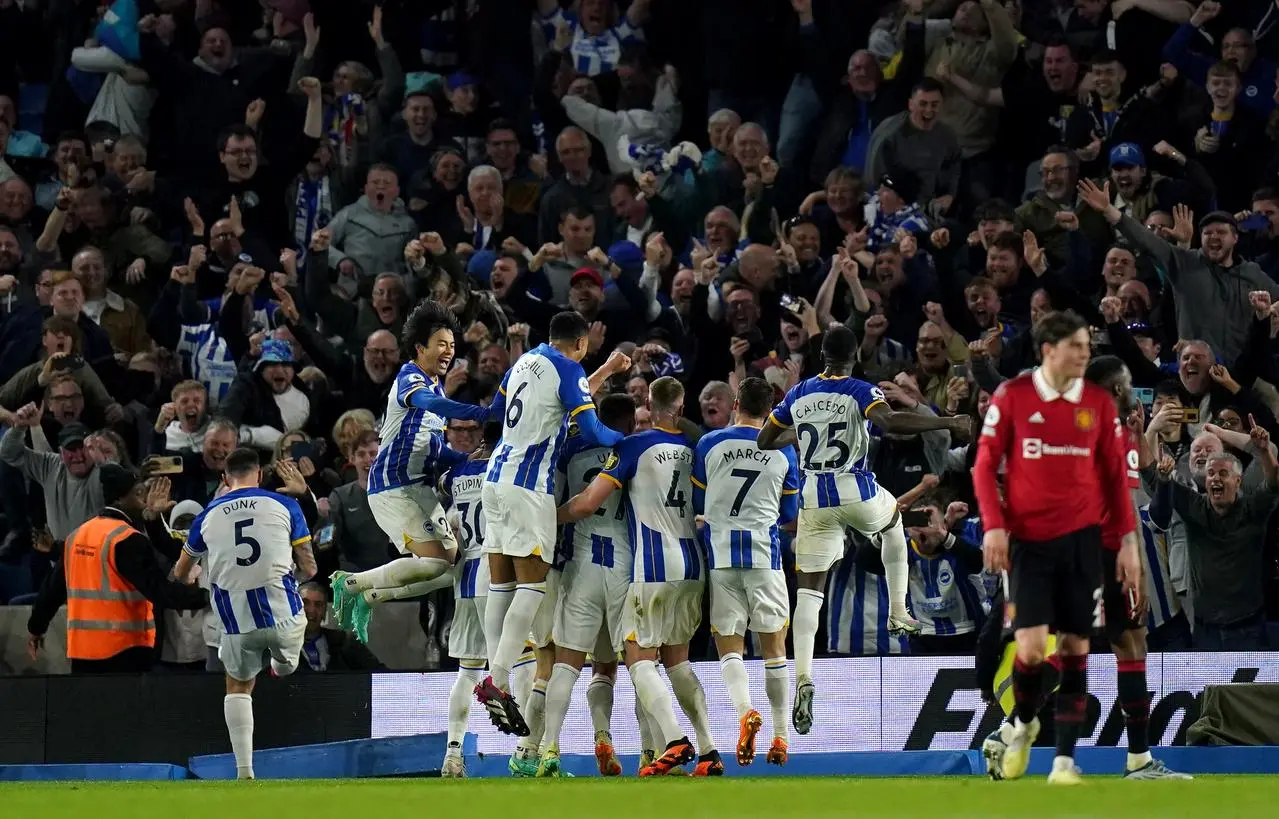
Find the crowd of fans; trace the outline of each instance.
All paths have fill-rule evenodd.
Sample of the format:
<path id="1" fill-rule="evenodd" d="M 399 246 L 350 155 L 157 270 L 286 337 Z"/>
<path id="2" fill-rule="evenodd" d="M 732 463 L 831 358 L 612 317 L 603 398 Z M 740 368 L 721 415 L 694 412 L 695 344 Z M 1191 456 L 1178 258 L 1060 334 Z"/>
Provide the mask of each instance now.
<path id="1" fill-rule="evenodd" d="M 1148 538 L 1151 647 L 1261 648 L 1277 602 L 1273 489 L 1262 475 L 1247 432 L 1254 423 L 1278 432 L 1279 270 L 1279 34 L 1273 3 L 1169 0 L 865 0 L 577 0 L 136 0 L 138 21 L 98 0 L 0 0 L 0 420 L 8 427 L 0 444 L 0 602 L 29 602 L 68 534 L 103 504 L 94 469 L 106 460 L 140 464 L 170 480 L 175 530 L 217 492 L 226 455 L 244 443 L 261 449 L 269 487 L 297 492 L 312 526 L 320 572 L 373 569 L 397 554 L 370 516 L 365 491 L 407 312 L 422 298 L 450 305 L 461 325 L 458 361 L 444 382 L 450 397 L 487 404 L 512 359 L 544 339 L 549 316 L 567 307 L 591 322 L 589 372 L 620 348 L 635 366 L 605 388 L 634 398 L 643 430 L 648 381 L 669 374 L 686 382 L 690 417 L 710 430 L 730 424 L 735 383 L 760 374 L 782 392 L 819 371 L 822 330 L 843 321 L 859 334 L 862 376 L 880 385 L 895 408 L 981 417 L 997 384 L 1036 364 L 1029 326 L 1047 310 L 1075 309 L 1093 324 L 1096 351 L 1124 359 L 1144 407 L 1140 421 L 1181 489 L 1157 511 L 1164 533 Z M 888 636 L 876 601 L 887 600 L 876 551 L 856 542 L 832 574 L 824 644 L 831 654 L 970 651 L 995 584 L 979 574 L 981 531 L 968 474 L 976 449 L 943 433 L 876 439 L 870 466 L 911 515 L 913 611 L 934 628 L 914 645 Z M 168 665 L 201 667 L 206 654 L 200 618 L 169 613 L 160 652 Z M 449 594 L 422 604 L 430 664 L 446 654 Z M 449 445 L 469 452 L 483 437 L 474 422 L 449 425 Z M 29 427 L 15 416 L 29 402 L 43 410 Z"/>

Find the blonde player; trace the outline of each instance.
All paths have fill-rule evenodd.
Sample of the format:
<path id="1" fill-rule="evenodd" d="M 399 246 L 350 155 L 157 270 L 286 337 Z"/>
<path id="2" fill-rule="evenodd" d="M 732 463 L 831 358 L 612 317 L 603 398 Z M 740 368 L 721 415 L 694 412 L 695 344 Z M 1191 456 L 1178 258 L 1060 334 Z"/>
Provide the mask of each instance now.
<path id="1" fill-rule="evenodd" d="M 257 450 L 242 447 L 227 457 L 224 472 L 229 491 L 210 503 L 195 519 L 174 571 L 176 579 L 186 582 L 198 559 L 205 555 L 213 608 L 218 613 L 223 632 L 218 655 L 226 671 L 224 710 L 239 779 L 253 779 L 253 728 L 252 694 L 255 678 L 262 671 L 264 651 L 270 653 L 270 669 L 277 677 L 291 674 L 297 667 L 305 635 L 306 621 L 293 567 L 295 562 L 304 579 L 315 574 L 315 561 L 310 549 L 311 535 L 296 500 L 259 488 L 261 473 Z"/>
<path id="2" fill-rule="evenodd" d="M 702 754 L 694 771 L 694 775 L 722 775 L 724 767 L 710 732 L 704 691 L 688 660 L 688 643 L 700 624 L 704 582 L 703 559 L 698 543 L 692 501 L 692 447 L 677 427 L 683 408 L 684 388 L 675 378 L 660 377 L 650 385 L 649 405 L 654 429 L 625 438 L 600 474 L 583 491 L 559 508 L 559 521 L 570 524 L 594 514 L 615 490 L 624 488 L 631 545 L 634 556 L 632 579 L 624 612 L 625 655 L 637 696 L 658 726 L 666 744 L 664 753 L 642 772 L 640 776 L 663 775 L 695 758 L 694 747 L 680 729 L 670 699 L 655 667 L 659 655 L 683 710 L 694 725 Z M 553 745 L 543 753 L 543 765 L 558 764 L 559 749 Z"/>

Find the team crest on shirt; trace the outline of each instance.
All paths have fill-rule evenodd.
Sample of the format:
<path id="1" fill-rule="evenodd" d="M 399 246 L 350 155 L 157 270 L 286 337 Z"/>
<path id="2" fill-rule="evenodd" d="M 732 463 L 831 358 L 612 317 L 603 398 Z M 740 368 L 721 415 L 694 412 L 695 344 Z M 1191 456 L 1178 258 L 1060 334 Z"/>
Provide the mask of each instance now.
<path id="1" fill-rule="evenodd" d="M 603 469 L 607 471 L 616 467 L 619 462 L 619 459 L 616 453 L 610 452 L 604 464 Z"/>
<path id="2" fill-rule="evenodd" d="M 1079 408 L 1074 411 L 1074 422 L 1077 429 L 1084 431 L 1088 431 L 1094 428 L 1096 421 L 1096 417 L 1094 411 L 1090 408 Z"/>

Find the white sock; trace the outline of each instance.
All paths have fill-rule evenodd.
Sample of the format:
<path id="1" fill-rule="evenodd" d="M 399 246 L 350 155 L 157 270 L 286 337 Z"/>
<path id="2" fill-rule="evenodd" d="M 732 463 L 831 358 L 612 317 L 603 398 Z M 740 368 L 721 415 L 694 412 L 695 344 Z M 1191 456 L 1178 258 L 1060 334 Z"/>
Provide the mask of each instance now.
<path id="1" fill-rule="evenodd" d="M 450 746 L 456 743 L 460 746 L 467 728 L 474 686 L 480 682 L 483 670 L 482 666 L 475 668 L 460 667 L 449 695 L 448 742 Z"/>
<path id="2" fill-rule="evenodd" d="M 501 637 L 502 625 L 506 614 L 513 599 L 515 586 L 514 582 L 503 584 L 491 584 L 485 603 L 483 625 L 486 644 L 487 658 L 491 661 Z"/>
<path id="3" fill-rule="evenodd" d="M 529 697 L 528 707 L 521 710 L 530 731 L 529 735 L 521 738 L 517 744 L 517 750 L 521 750 L 528 754 L 535 754 L 540 746 L 543 735 L 546 702 L 547 680 L 535 679 Z"/>
<path id="4" fill-rule="evenodd" d="M 824 595 L 821 591 L 800 588 L 797 592 L 797 598 L 792 625 L 797 681 L 812 681 L 812 664 L 815 648 L 815 642 Z"/>
<path id="5" fill-rule="evenodd" d="M 905 601 L 907 596 L 909 567 L 906 538 L 903 527 L 899 524 L 881 532 L 881 555 L 884 566 L 890 601 L 890 615 L 899 618 L 905 618 L 909 616 Z"/>
<path id="6" fill-rule="evenodd" d="M 729 653 L 722 656 L 720 660 L 722 677 L 740 719 L 746 715 L 753 707 L 751 703 L 748 678 L 741 654 L 737 653 Z"/>
<path id="7" fill-rule="evenodd" d="M 558 747 L 562 728 L 571 700 L 573 688 L 582 673 L 569 664 L 557 663 L 553 669 L 551 677 L 546 689 L 542 748 Z"/>
<path id="8" fill-rule="evenodd" d="M 715 743 L 710 731 L 708 711 L 704 689 L 689 662 L 685 661 L 666 671 L 681 707 L 692 723 L 696 733 L 699 753 L 703 755 L 715 750 Z"/>
<path id="9" fill-rule="evenodd" d="M 536 659 L 533 651 L 529 649 L 519 657 L 512 674 L 513 684 L 510 690 L 515 697 L 518 706 L 522 712 L 528 709 L 536 673 Z"/>
<path id="10" fill-rule="evenodd" d="M 644 710 L 651 717 L 658 732 L 658 747 L 652 750 L 660 750 L 669 743 L 678 740 L 684 736 L 675 715 L 672 701 L 656 670 L 653 661 L 645 660 L 634 663 L 630 669 L 630 674 L 638 696 L 642 701 Z"/>
<path id="11" fill-rule="evenodd" d="M 595 733 L 611 731 L 611 721 L 613 705 L 614 687 L 614 682 L 612 678 L 599 674 L 594 674 L 587 688 L 586 697 L 591 717 L 593 729 Z"/>
<path id="12" fill-rule="evenodd" d="M 1152 752 L 1148 751 L 1140 754 L 1128 753 L 1126 759 L 1126 770 L 1131 771 L 1141 768 L 1153 761 Z"/>
<path id="13" fill-rule="evenodd" d="M 254 718 L 251 694 L 238 693 L 224 695 L 224 715 L 235 759 L 238 778 L 253 777 L 253 746 Z"/>
<path id="14" fill-rule="evenodd" d="M 490 669 L 495 685 L 505 691 L 510 691 L 510 670 L 523 650 L 530 634 L 533 622 L 545 598 L 546 582 L 531 584 L 518 584 L 501 626 L 501 636 L 494 649 L 490 643 Z"/>
<path id="15" fill-rule="evenodd" d="M 1054 757 L 1052 770 L 1055 772 L 1060 771 L 1069 771 L 1074 769 L 1074 759 L 1071 757 L 1058 755 Z"/>
<path id="16" fill-rule="evenodd" d="M 775 737 L 788 740 L 788 728 L 790 697 L 790 677 L 785 656 L 765 660 L 765 685 L 767 697 L 769 701 Z"/>
<path id="17" fill-rule="evenodd" d="M 362 593 L 364 600 L 370 605 L 376 605 L 389 601 L 407 599 L 424 596 L 438 590 L 452 586 L 454 582 L 453 572 L 446 572 L 430 580 L 417 581 L 401 586 L 386 588 L 379 587 L 367 590 Z"/>
<path id="18" fill-rule="evenodd" d="M 422 581 L 432 580 L 449 571 L 452 566 L 451 562 L 442 559 L 413 556 L 397 559 L 374 569 L 349 575 L 344 581 L 346 590 L 353 593 L 362 592 L 371 589 L 391 589 Z"/>
<path id="19" fill-rule="evenodd" d="M 653 720 L 649 716 L 643 705 L 637 689 L 635 699 L 635 715 L 639 728 L 641 744 L 641 751 L 655 751 L 659 746 Z"/>

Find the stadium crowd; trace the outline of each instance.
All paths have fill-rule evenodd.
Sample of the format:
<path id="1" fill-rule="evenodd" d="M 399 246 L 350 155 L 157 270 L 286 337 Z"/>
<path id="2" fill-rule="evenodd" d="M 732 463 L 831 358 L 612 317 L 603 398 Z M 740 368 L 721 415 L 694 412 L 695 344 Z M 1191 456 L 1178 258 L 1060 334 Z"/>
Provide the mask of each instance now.
<path id="1" fill-rule="evenodd" d="M 981 419 L 998 384 L 1035 364 L 1030 324 L 1048 310 L 1074 309 L 1094 327 L 1094 349 L 1125 361 L 1143 407 L 1138 420 L 1180 488 L 1155 491 L 1143 530 L 1151 649 L 1251 650 L 1265 646 L 1279 602 L 1273 507 L 1249 433 L 1252 423 L 1279 432 L 1279 130 L 1275 4 L 1172 0 L 865 0 L 578 0 L 137 0 L 137 20 L 94 0 L 0 0 L 0 460 L 0 604 L 31 603 L 69 533 L 103 507 L 99 464 L 139 464 L 169 483 L 153 504 L 178 534 L 217 492 L 225 459 L 240 444 L 261 449 L 267 486 L 298 497 L 312 530 L 319 574 L 373 569 L 399 555 L 369 512 L 366 490 L 408 311 L 423 298 L 449 305 L 464 330 L 444 388 L 454 399 L 488 405 L 511 362 L 545 338 L 550 316 L 567 307 L 591 323 L 587 373 L 621 349 L 635 365 L 601 391 L 629 394 L 646 429 L 648 383 L 669 374 L 686 384 L 689 417 L 708 431 L 729 425 L 736 384 L 758 374 L 782 393 L 819 371 L 823 330 L 845 322 L 860 338 L 859 375 L 881 387 L 895 409 Z M 969 476 L 976 448 L 943 432 L 877 438 L 869 465 L 909 518 L 912 610 L 925 632 L 914 639 L 889 636 L 883 562 L 857 538 L 830 576 L 820 654 L 971 653 L 998 581 L 981 573 L 981 526 Z M 206 616 L 167 612 L 156 650 L 167 667 L 205 668 Z M 428 667 L 446 663 L 451 591 L 423 600 Z M 377 658 L 335 630 L 303 667 L 377 667 Z M 482 442 L 479 423 L 458 420 L 446 431 L 450 447 L 469 452 Z M 303 588 L 312 631 L 320 632 L 326 586 Z M 704 633 L 693 654 L 713 657 Z"/>

